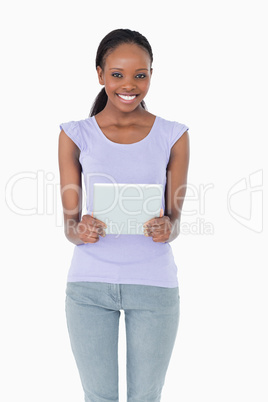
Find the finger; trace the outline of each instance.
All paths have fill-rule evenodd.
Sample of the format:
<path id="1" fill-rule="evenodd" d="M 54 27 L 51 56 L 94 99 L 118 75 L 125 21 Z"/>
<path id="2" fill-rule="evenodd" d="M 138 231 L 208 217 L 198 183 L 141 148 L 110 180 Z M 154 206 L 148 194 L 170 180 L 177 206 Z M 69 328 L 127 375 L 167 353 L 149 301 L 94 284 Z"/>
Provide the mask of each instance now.
<path id="1" fill-rule="evenodd" d="M 152 225 L 154 220 L 152 219 L 148 221 L 143 224 L 143 227 L 147 227 L 151 225 Z"/>
<path id="2" fill-rule="evenodd" d="M 159 232 L 154 232 L 152 235 L 152 237 L 156 240 L 160 242 L 165 242 L 169 239 L 170 235 L 170 233 L 167 234 L 167 233 L 161 231 Z"/>
<path id="3" fill-rule="evenodd" d="M 96 223 L 98 227 L 100 227 L 107 228 L 107 227 L 106 223 L 102 221 L 97 219 L 98 218 L 94 218 L 94 220 Z"/>
<path id="4" fill-rule="evenodd" d="M 98 237 L 99 236 L 105 237 L 106 235 L 106 233 L 104 229 L 100 228 L 101 229 L 98 229 L 96 233 L 97 233 Z"/>
<path id="5" fill-rule="evenodd" d="M 145 228 L 149 228 L 156 224 L 157 224 L 157 219 L 159 218 L 154 218 L 144 223 L 143 226 Z"/>
<path id="6" fill-rule="evenodd" d="M 100 239 L 98 238 L 89 238 L 89 237 L 85 239 L 81 239 L 84 243 L 85 244 L 91 244 L 96 242 Z"/>
<path id="7" fill-rule="evenodd" d="M 166 235 L 166 232 L 162 229 L 157 228 L 153 229 L 144 229 L 144 234 L 146 234 L 150 236 L 156 236 L 161 237 Z"/>
<path id="8" fill-rule="evenodd" d="M 87 233 L 90 234 L 90 232 L 93 236 L 97 237 L 96 236 L 100 235 L 104 237 L 106 234 L 105 229 L 102 227 L 98 226 L 94 226 L 90 228 L 89 229 Z"/>
<path id="9" fill-rule="evenodd" d="M 93 227 L 99 228 L 104 229 L 102 228 L 107 228 L 107 225 L 103 222 L 99 220 L 98 219 L 93 217 L 93 213 L 92 211 L 91 216 L 93 219 Z"/>
<path id="10" fill-rule="evenodd" d="M 146 228 L 144 229 L 151 231 L 156 231 L 161 230 L 162 232 L 163 228 L 163 223 L 158 223 L 160 224 L 156 224 L 149 226 Z"/>
<path id="11" fill-rule="evenodd" d="M 144 225 L 143 230 L 144 234 L 147 235 L 151 235 L 152 232 L 150 227 L 145 227 Z"/>
<path id="12" fill-rule="evenodd" d="M 153 241 L 158 242 L 164 243 L 162 242 L 164 242 L 162 237 L 152 237 Z"/>
<path id="13" fill-rule="evenodd" d="M 91 218 L 90 221 L 91 225 L 93 223 L 92 227 L 93 226 L 101 228 L 107 228 L 107 227 L 106 223 L 98 219 L 93 217 L 93 212 L 89 216 L 94 219 L 92 220 Z"/>
<path id="14" fill-rule="evenodd" d="M 99 240 L 99 235 L 95 232 L 89 232 L 87 233 L 83 236 L 83 240 L 92 242 L 92 241 L 94 242 Z"/>
<path id="15" fill-rule="evenodd" d="M 161 207 L 160 214 L 162 210 L 162 216 L 156 218 L 152 218 L 152 219 L 148 221 L 143 224 L 144 227 L 153 227 L 155 225 L 157 226 L 161 224 L 162 225 L 164 224 L 163 220 L 159 218 L 162 218 L 163 214 L 163 210 Z"/>
<path id="16" fill-rule="evenodd" d="M 166 232 L 161 227 L 157 226 L 152 226 L 154 227 L 146 228 L 144 229 L 144 233 L 146 233 L 150 235 L 154 234 L 155 235 L 162 235 Z"/>
<path id="17" fill-rule="evenodd" d="M 99 240 L 99 238 L 93 239 L 93 237 L 91 241 L 87 241 L 81 240 L 85 243 L 83 244 L 93 244 L 98 242 Z"/>
<path id="18" fill-rule="evenodd" d="M 157 236 L 165 234 L 163 233 L 165 232 L 161 229 L 154 228 L 156 229 L 152 229 L 150 232 L 156 236 L 157 234 Z"/>
<path id="19" fill-rule="evenodd" d="M 94 222 L 88 222 L 86 218 L 84 218 L 83 222 L 80 222 L 77 229 L 79 236 L 82 241 L 87 241 L 87 239 L 91 237 L 91 238 L 95 240 L 98 239 L 99 235 L 102 235 L 100 236 L 105 237 L 106 233 L 104 228 L 102 227 L 104 226 L 94 224 Z"/>
<path id="20" fill-rule="evenodd" d="M 169 220 L 164 218 L 158 218 L 158 221 L 154 223 L 154 224 L 149 227 L 152 228 L 158 228 L 162 230 L 169 230 L 172 226 Z"/>

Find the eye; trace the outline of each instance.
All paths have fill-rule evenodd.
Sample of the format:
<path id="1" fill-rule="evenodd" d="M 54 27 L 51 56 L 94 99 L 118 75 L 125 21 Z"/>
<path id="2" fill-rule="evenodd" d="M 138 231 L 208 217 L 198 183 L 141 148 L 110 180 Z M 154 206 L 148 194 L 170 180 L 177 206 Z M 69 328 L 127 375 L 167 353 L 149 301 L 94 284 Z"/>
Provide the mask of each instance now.
<path id="1" fill-rule="evenodd" d="M 118 77 L 118 75 L 121 75 L 120 73 L 114 73 L 112 74 L 113 77 L 115 76 L 115 77 Z M 117 75 L 116 74 L 117 74 Z M 116 75 L 116 76 L 115 75 Z"/>
<path id="2" fill-rule="evenodd" d="M 118 78 L 122 77 L 122 74 L 120 73 L 114 72 L 116 73 L 112 73 L 111 75 L 116 78 Z M 137 75 L 138 78 L 142 78 L 142 79 L 146 78 L 146 75 L 142 73 Z"/>

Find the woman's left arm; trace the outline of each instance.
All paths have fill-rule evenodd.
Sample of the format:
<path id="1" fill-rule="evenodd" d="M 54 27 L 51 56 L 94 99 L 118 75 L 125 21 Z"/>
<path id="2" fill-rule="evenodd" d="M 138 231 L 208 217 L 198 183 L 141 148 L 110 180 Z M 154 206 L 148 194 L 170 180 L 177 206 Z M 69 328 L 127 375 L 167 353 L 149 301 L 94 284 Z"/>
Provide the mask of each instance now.
<path id="1" fill-rule="evenodd" d="M 180 233 L 180 227 L 181 213 L 187 188 L 187 178 L 190 155 L 190 144 L 188 131 L 185 131 L 183 135 L 178 139 L 171 149 L 169 162 L 167 168 L 167 176 L 165 196 L 165 216 L 168 216 L 172 225 L 171 233 L 167 242 L 173 241 Z"/>
<path id="2" fill-rule="evenodd" d="M 171 149 L 170 154 L 170 158 L 167 167 L 167 174 L 165 194 L 165 215 L 157 218 L 154 218 L 144 224 L 146 232 L 145 232 L 147 236 L 151 236 L 155 242 L 160 242 L 164 243 L 173 241 L 180 234 L 180 227 L 181 213 L 187 187 L 187 178 L 190 154 L 189 136 L 188 131 L 185 131 L 181 137 L 177 140 Z"/>

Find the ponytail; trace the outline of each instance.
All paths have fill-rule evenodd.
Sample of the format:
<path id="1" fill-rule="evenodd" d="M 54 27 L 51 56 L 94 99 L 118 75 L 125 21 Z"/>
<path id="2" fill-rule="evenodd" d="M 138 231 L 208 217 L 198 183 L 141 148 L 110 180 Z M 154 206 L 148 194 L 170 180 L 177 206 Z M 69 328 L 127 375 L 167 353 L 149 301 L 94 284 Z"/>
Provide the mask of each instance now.
<path id="1" fill-rule="evenodd" d="M 95 115 L 99 113 L 99 112 L 103 110 L 107 103 L 108 98 L 105 89 L 105 87 L 104 86 L 95 99 L 90 111 L 90 117 Z"/>

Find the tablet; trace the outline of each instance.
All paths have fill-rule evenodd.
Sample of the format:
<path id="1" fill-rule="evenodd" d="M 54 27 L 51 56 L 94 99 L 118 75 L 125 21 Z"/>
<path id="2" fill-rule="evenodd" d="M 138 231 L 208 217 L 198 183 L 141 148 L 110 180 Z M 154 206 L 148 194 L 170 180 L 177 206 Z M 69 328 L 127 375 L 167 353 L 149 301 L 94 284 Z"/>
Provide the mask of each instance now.
<path id="1" fill-rule="evenodd" d="M 162 184 L 104 183 L 94 183 L 93 194 L 93 217 L 102 221 L 107 224 L 106 234 L 144 234 L 143 228 L 143 224 L 154 217 L 160 217 L 160 211 L 162 206 L 163 188 Z"/>

